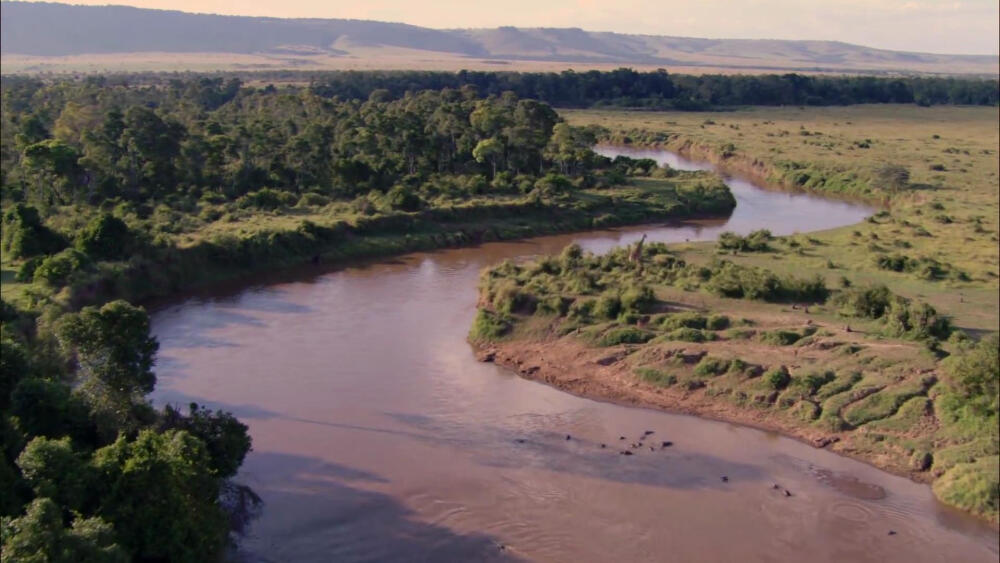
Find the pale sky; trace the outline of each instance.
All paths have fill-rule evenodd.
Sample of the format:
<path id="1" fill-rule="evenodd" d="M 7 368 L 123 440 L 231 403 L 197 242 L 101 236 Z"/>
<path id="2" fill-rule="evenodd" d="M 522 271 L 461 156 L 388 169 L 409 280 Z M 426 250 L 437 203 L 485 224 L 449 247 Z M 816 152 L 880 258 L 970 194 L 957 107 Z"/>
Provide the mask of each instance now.
<path id="1" fill-rule="evenodd" d="M 516 26 L 525 27 L 578 27 L 589 30 L 697 37 L 837 40 L 874 47 L 900 50 L 958 54 L 995 54 L 1000 52 L 1000 0 L 574 0 L 143 0 L 68 0 L 75 4 L 117 4 L 205 13 L 285 17 L 348 18 L 400 22 L 435 28 Z"/>

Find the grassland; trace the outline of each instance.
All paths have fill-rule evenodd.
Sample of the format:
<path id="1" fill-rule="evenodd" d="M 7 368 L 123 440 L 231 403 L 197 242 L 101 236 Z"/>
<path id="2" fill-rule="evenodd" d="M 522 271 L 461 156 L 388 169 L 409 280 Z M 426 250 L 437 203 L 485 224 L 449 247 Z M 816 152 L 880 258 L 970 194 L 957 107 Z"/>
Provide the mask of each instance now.
<path id="1" fill-rule="evenodd" d="M 819 273 L 833 282 L 845 277 L 857 283 L 883 282 L 904 296 L 920 299 L 953 316 L 958 326 L 979 331 L 998 330 L 1000 255 L 997 239 L 1000 222 L 1000 182 L 997 151 L 1000 140 L 997 108 L 889 106 L 824 108 L 757 108 L 728 112 L 686 113 L 649 113 L 614 111 L 562 111 L 562 115 L 575 125 L 596 124 L 610 129 L 609 138 L 620 143 L 654 144 L 718 163 L 724 169 L 754 177 L 776 188 L 803 189 L 834 197 L 864 199 L 884 206 L 888 214 L 854 226 L 790 238 L 794 253 L 748 253 L 730 257 L 738 263 L 762 265 L 778 272 L 807 271 Z M 933 259 L 950 273 L 893 272 L 878 267 L 878 258 L 897 256 Z M 896 190 L 879 180 L 878 169 L 887 164 L 901 165 L 911 173 L 908 185 Z M 688 260 L 708 260 L 715 252 L 714 245 L 690 245 L 683 248 Z"/>
<path id="2" fill-rule="evenodd" d="M 986 336 L 998 330 L 998 128 L 996 108 L 861 107 L 815 109 L 781 108 L 695 114 L 588 111 L 562 112 L 573 125 L 601 125 L 606 141 L 637 146 L 660 146 L 717 163 L 721 169 L 750 176 L 775 188 L 803 190 L 875 203 L 885 209 L 859 225 L 777 238 L 763 236 L 759 246 L 733 237 L 726 242 L 646 246 L 641 269 L 628 260 L 626 248 L 596 258 L 573 250 L 523 265 L 502 264 L 483 274 L 479 314 L 469 334 L 485 360 L 499 362 L 523 375 L 579 394 L 670 409 L 773 429 L 927 483 L 941 500 L 997 522 L 1000 500 L 996 338 Z M 969 394 L 955 365 L 972 365 L 985 383 L 981 399 Z M 880 286 L 895 304 L 879 314 L 863 313 L 862 303 Z M 886 173 L 887 165 L 909 172 L 904 182 Z"/>

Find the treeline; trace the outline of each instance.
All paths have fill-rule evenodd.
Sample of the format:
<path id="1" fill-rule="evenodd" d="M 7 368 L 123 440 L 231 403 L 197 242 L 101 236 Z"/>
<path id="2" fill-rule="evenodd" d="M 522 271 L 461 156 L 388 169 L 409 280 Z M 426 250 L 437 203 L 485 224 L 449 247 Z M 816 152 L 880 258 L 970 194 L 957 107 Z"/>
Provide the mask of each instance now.
<path id="1" fill-rule="evenodd" d="M 310 76 L 312 90 L 326 97 L 362 98 L 375 89 L 386 89 L 394 96 L 418 89 L 471 86 L 484 95 L 512 91 L 519 96 L 537 99 L 561 107 L 623 106 L 655 109 L 704 110 L 721 107 L 747 105 L 843 105 L 873 103 L 914 103 L 922 105 L 996 105 L 1000 99 L 997 80 L 911 77 L 885 78 L 866 76 L 816 76 L 795 74 L 745 75 L 676 75 L 665 71 L 641 72 L 626 68 L 610 71 L 539 73 L 462 71 L 456 73 L 434 72 L 365 72 L 351 71 Z"/>
<path id="2" fill-rule="evenodd" d="M 396 98 L 384 90 L 374 90 L 363 100 L 328 99 L 307 88 L 248 88 L 233 80 L 199 78 L 157 86 L 114 85 L 96 79 L 45 84 L 29 80 L 10 80 L 3 87 L 2 155 L 4 198 L 62 203 L 120 198 L 136 201 L 210 197 L 229 200 L 266 188 L 299 194 L 310 192 L 333 198 L 351 198 L 374 191 L 391 192 L 403 207 L 419 208 L 421 196 L 453 195 L 457 197 L 483 191 L 530 189 L 535 179 L 551 172 L 596 182 L 591 170 L 607 163 L 589 149 L 595 140 L 591 133 L 565 125 L 549 105 L 509 93 L 480 99 L 473 89 L 425 91 Z"/>
<path id="3" fill-rule="evenodd" d="M 995 79 L 944 77 L 895 77 L 803 75 L 794 73 L 758 75 L 694 75 L 672 74 L 665 71 L 640 72 L 626 67 L 611 71 L 513 72 L 479 71 L 274 71 L 216 74 L 225 81 L 222 87 L 195 86 L 208 105 L 218 105 L 235 96 L 241 82 L 307 85 L 311 92 L 328 99 L 365 100 L 374 92 L 381 91 L 391 99 L 402 98 L 407 92 L 468 88 L 480 97 L 512 92 L 521 98 L 532 98 L 555 106 L 580 108 L 608 106 L 656 109 L 701 110 L 748 105 L 810 105 L 821 106 L 872 103 L 892 103 L 928 105 L 996 105 L 1000 99 L 1000 83 Z M 130 74 L 84 78 L 105 85 L 142 85 L 190 89 L 198 75 L 186 73 L 134 73 Z M 4 77 L 5 84 L 41 83 L 40 78 Z"/>

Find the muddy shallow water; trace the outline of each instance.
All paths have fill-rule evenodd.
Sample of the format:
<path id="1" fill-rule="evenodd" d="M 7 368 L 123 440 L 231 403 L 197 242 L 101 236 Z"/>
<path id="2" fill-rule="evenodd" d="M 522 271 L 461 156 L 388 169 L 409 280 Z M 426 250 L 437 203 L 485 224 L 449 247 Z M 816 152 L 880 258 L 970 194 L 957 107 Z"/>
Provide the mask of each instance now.
<path id="1" fill-rule="evenodd" d="M 997 561 L 998 535 L 992 528 L 938 504 L 928 487 L 774 434 L 729 424 L 578 398 L 476 361 L 465 337 L 475 310 L 478 271 L 505 258 L 519 259 L 558 251 L 571 241 L 596 252 L 635 241 L 645 232 L 654 241 L 705 240 L 725 230 L 771 229 L 776 235 L 854 224 L 870 212 L 864 207 L 807 195 L 764 191 L 736 178 L 729 180 L 739 204 L 729 220 L 688 222 L 551 237 L 418 254 L 337 270 L 303 269 L 244 286 L 191 296 L 156 310 L 152 327 L 161 344 L 156 404 L 197 402 L 232 411 L 249 425 L 255 445 L 238 477 L 264 497 L 264 511 L 240 545 L 239 558 L 251 561 L 468 561 L 498 559 L 552 561 Z M 616 454 L 620 435 L 632 441 L 651 429 L 650 443 L 672 440 L 673 447 L 623 456 Z M 661 151 L 636 151 L 682 169 L 702 166 Z"/>

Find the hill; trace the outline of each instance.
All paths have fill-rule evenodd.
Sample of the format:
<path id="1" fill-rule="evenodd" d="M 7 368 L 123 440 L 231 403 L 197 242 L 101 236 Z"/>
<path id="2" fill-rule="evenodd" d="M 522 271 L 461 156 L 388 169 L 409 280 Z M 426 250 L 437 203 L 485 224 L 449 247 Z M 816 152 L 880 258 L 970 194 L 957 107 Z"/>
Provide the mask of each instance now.
<path id="1" fill-rule="evenodd" d="M 616 67 L 624 64 L 649 68 L 662 67 L 713 72 L 771 71 L 964 74 L 996 75 L 1000 70 L 997 57 L 988 55 L 948 55 L 891 51 L 831 41 L 708 39 L 595 32 L 572 28 L 513 28 L 439 30 L 398 23 L 339 19 L 289 19 L 199 14 L 118 6 L 78 6 L 54 3 L 2 2 L 0 23 L 4 72 L 63 70 L 261 69 L 272 68 L 322 69 L 375 68 L 477 69 L 510 66 L 527 70 Z"/>

